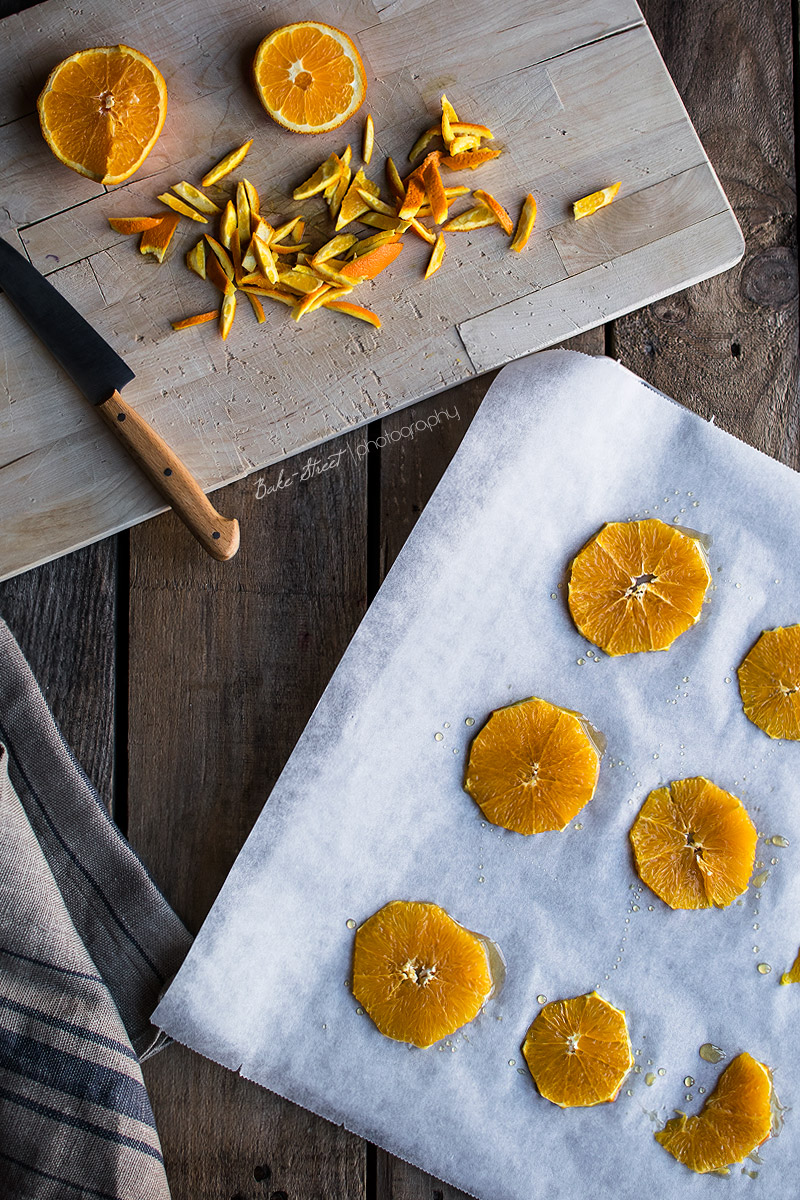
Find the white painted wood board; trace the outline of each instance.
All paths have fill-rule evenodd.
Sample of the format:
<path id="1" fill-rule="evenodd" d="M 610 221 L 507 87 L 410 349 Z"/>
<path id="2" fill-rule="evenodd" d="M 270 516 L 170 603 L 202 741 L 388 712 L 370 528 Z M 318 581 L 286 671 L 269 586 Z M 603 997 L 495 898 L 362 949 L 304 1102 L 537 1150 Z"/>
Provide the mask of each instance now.
<path id="1" fill-rule="evenodd" d="M 361 49 L 369 81 L 366 108 L 338 132 L 311 138 L 286 133 L 265 117 L 247 77 L 253 52 L 265 32 L 298 16 L 287 2 L 134 0 L 124 6 L 93 0 L 74 10 L 51 0 L 0 23 L 0 61 L 4 83 L 0 103 L 0 234 L 24 248 L 32 260 L 118 350 L 138 376 L 125 393 L 210 490 L 380 416 L 730 267 L 744 251 L 740 230 L 634 0 L 476 0 L 320 0 L 306 14 L 346 29 Z M 362 296 L 384 319 L 381 331 L 323 310 L 296 325 L 282 306 L 267 306 L 267 322 L 259 327 L 244 305 L 225 344 L 212 324 L 175 334 L 169 320 L 213 306 L 213 290 L 188 272 L 182 258 L 203 227 L 182 221 L 169 259 L 160 267 L 109 228 L 108 215 L 159 211 L 155 195 L 180 178 L 195 181 L 226 151 L 253 136 L 246 174 L 262 190 L 262 207 L 277 217 L 314 209 L 318 231 L 327 229 L 322 202 L 295 205 L 290 192 L 330 151 L 350 142 L 358 161 L 363 115 L 371 110 L 377 126 L 376 149 L 368 174 L 382 184 L 382 160 L 390 153 L 403 171 L 411 142 L 435 117 L 445 88 L 461 116 L 491 124 L 502 157 L 459 180 L 494 192 L 516 216 L 525 193 L 533 191 L 540 206 L 536 229 L 526 253 L 513 254 L 499 228 L 451 236 L 444 265 L 428 283 L 421 279 L 429 247 L 407 234 L 403 254 Z M 0 505 L 3 516 L 0 579 L 146 519 L 163 508 L 162 502 L 7 302 L 0 296 Z M 34 101 L 48 72 L 59 59 L 83 47 L 122 41 L 150 54 L 166 77 L 170 106 L 163 135 L 137 177 L 108 190 L 69 171 L 53 158 L 39 133 Z M 571 201 L 619 178 L 623 185 L 614 205 L 579 223 L 571 219 Z"/>

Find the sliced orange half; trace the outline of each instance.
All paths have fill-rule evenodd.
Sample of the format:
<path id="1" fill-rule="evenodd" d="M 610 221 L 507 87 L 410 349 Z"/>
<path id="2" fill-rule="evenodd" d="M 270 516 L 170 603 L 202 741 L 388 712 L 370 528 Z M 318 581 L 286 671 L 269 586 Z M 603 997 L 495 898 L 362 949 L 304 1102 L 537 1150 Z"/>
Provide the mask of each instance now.
<path id="1" fill-rule="evenodd" d="M 564 828 L 592 797 L 598 778 L 601 752 L 580 715 L 538 698 L 531 698 L 494 711 L 472 743 L 464 786 L 491 823 L 527 835 Z"/>
<path id="2" fill-rule="evenodd" d="M 698 619 L 711 577 L 700 538 L 654 519 L 606 524 L 580 551 L 571 565 L 568 600 L 573 620 L 583 636 L 612 656 L 645 651 L 665 650 Z"/>
<path id="3" fill-rule="evenodd" d="M 673 909 L 695 909 L 727 906 L 746 889 L 753 869 L 757 832 L 740 800 L 703 777 L 695 777 L 673 782 L 650 793 L 635 821 L 630 833 L 638 872 L 643 882 Z"/>
<path id="4" fill-rule="evenodd" d="M 700 1173 L 722 1170 L 732 1164 L 740 1162 L 766 1140 L 771 1134 L 773 1089 L 770 1069 L 746 1052 L 737 1056 L 723 1072 L 714 1091 L 699 1114 L 689 1117 L 682 1113 L 667 1122 L 664 1128 L 654 1134 L 655 1138 L 673 1157 L 693 1171 Z"/>
<path id="5" fill-rule="evenodd" d="M 258 47 L 253 68 L 255 87 L 262 105 L 274 120 L 293 132 L 319 134 L 336 128 L 352 117 L 362 104 L 366 93 L 366 77 L 359 53 L 351 39 L 340 30 L 321 22 L 303 21 L 276 29 L 265 38 Z"/>
<path id="6" fill-rule="evenodd" d="M 625 1077 L 634 1064 L 624 1011 L 614 1007 L 596 992 L 546 1004 L 530 1026 L 523 1044 L 522 1051 L 537 1088 L 544 1098 L 563 1108 L 591 1106 L 615 1100 Z"/>
<path id="7" fill-rule="evenodd" d="M 494 991 L 498 957 L 488 940 L 463 928 L 444 909 L 432 903 L 397 900 L 386 905 L 360 926 L 355 937 L 353 972 L 353 994 L 385 1036 L 424 1048 L 451 1034 L 475 1018 Z"/>
<path id="8" fill-rule="evenodd" d="M 800 740 L 800 624 L 764 631 L 738 668 L 738 677 L 745 715 L 773 739 Z"/>
<path id="9" fill-rule="evenodd" d="M 167 108 L 166 86 L 162 75 L 146 55 L 125 45 L 92 48 L 76 53 L 59 63 L 51 73 L 38 100 L 39 119 L 43 134 L 55 156 L 74 170 L 102 184 L 118 184 L 130 177 L 141 165 L 154 146 L 163 127 Z"/>

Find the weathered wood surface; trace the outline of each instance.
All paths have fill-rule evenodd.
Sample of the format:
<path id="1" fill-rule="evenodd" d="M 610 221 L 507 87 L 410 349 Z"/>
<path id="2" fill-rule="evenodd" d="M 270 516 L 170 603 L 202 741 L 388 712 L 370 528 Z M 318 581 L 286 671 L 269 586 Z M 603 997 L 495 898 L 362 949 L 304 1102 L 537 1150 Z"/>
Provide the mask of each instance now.
<path id="1" fill-rule="evenodd" d="M 105 334 L 137 373 L 125 396 L 175 449 L 206 488 L 214 488 L 544 345 L 548 345 L 731 265 L 742 249 L 730 210 L 634 0 L 515 0 L 466 8 L 460 0 L 384 4 L 366 0 L 323 0 L 314 13 L 354 33 L 367 63 L 378 140 L 371 174 L 379 179 L 387 152 L 402 166 L 414 133 L 431 122 L 444 87 L 462 114 L 490 120 L 504 154 L 480 173 L 480 185 L 497 192 L 515 215 L 531 187 L 539 203 L 537 230 L 526 253 L 516 255 L 498 228 L 451 236 L 444 266 L 428 283 L 420 282 L 430 248 L 408 236 L 400 264 L 366 289 L 384 322 L 380 333 L 338 313 L 322 312 L 295 326 L 281 305 L 268 305 L 265 325 L 240 312 L 226 344 L 212 324 L 173 334 L 170 319 L 209 308 L 211 287 L 188 272 L 182 258 L 203 227 L 184 220 L 165 264 L 141 260 L 133 240 L 110 230 L 107 215 L 157 210 L 156 194 L 182 178 L 196 181 L 221 152 L 253 136 L 246 172 L 262 190 L 264 209 L 277 219 L 298 210 L 290 191 L 328 151 L 360 140 L 361 116 L 334 134 L 298 139 L 268 121 L 242 74 L 263 31 L 298 14 L 282 0 L 264 6 L 245 0 L 229 6 L 198 0 L 186 21 L 183 0 L 137 0 L 121 9 L 107 0 L 90 0 L 74 11 L 52 1 L 0 23 L 0 58 L 6 82 L 0 107 L 1 232 L 23 246 L 34 263 Z M 0 433 L 1 579 L 160 512 L 163 504 L 8 304 L 0 296 Z M 67 48 L 121 39 L 149 52 L 166 75 L 171 107 L 163 135 L 137 178 L 109 192 L 58 165 L 40 135 L 33 105 L 43 78 Z M 615 205 L 586 222 L 573 222 L 570 201 L 618 178 L 623 186 Z M 315 232 L 325 231 L 324 207 L 313 201 Z M 451 36 L 461 24 L 470 36 Z"/>
<path id="2" fill-rule="evenodd" d="M 128 805 L 130 836 L 184 919 L 196 929 L 367 605 L 447 465 L 490 381 L 482 377 L 340 439 L 315 457 L 341 465 L 257 500 L 280 476 L 280 466 L 233 485 L 215 497 L 221 508 L 239 513 L 252 531 L 237 560 L 223 568 L 209 562 L 169 514 L 120 537 L 87 549 L 0 586 L 0 611 L 19 634 L 81 760 L 108 794 L 116 749 L 115 804 L 121 814 Z M 648 0 L 646 15 L 745 230 L 749 250 L 740 268 L 579 339 L 578 349 L 610 353 L 668 393 L 791 465 L 800 466 L 794 192 L 791 68 L 792 15 L 789 0 Z M 177 1046 L 145 1064 L 175 1200 L 462 1200 L 462 1194 Z M 428 420 L 430 429 L 357 453 L 358 444 L 408 427 L 412 420 Z M 413 12 L 415 0 L 394 0 L 383 12 Z M 113 719 L 115 691 L 119 702 L 116 748 Z M 38 9 L 24 18 L 35 26 Z"/>

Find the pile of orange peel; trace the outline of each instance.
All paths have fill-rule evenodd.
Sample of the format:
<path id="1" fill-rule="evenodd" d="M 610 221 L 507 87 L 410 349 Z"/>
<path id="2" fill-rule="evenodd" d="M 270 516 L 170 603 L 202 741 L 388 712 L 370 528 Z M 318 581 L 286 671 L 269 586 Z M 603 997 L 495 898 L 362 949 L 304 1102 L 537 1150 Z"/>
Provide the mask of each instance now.
<path id="1" fill-rule="evenodd" d="M 247 178 L 237 181 L 234 196 L 221 207 L 200 189 L 183 180 L 157 198 L 172 210 L 167 216 L 108 218 L 118 234 L 141 234 L 140 251 L 162 262 L 182 216 L 202 224 L 218 217 L 218 237 L 206 233 L 186 255 L 187 267 L 216 287 L 223 297 L 218 307 L 171 323 L 176 331 L 218 319 L 222 338 L 227 338 L 234 318 L 238 292 L 245 294 L 259 323 L 265 322 L 263 297 L 290 307 L 295 321 L 322 307 L 365 321 L 379 330 L 382 322 L 376 313 L 347 299 L 358 284 L 374 278 L 394 261 L 403 249 L 402 235 L 409 231 L 433 247 L 423 278 L 429 279 L 442 264 L 446 247 L 445 234 L 472 231 L 497 224 L 511 240 L 509 248 L 520 253 L 529 242 L 538 209 L 532 193 L 525 198 L 516 228 L 506 208 L 490 193 L 477 187 L 471 192 L 471 207 L 450 217 L 450 203 L 470 194 L 468 186 L 445 187 L 441 171 L 476 170 L 502 153 L 482 144 L 495 139 L 487 125 L 462 122 L 445 95 L 441 96 L 442 119 L 419 136 L 408 156 L 412 164 L 439 137 L 445 149 L 432 149 L 404 179 L 389 156 L 384 168 L 392 200 L 382 200 L 379 185 L 366 176 L 363 166 L 353 175 L 351 145 L 340 155 L 333 153 L 292 193 L 295 202 L 321 196 L 327 203 L 335 235 L 317 248 L 303 238 L 306 220 L 300 215 L 275 227 L 261 214 L 258 190 Z M 200 181 L 204 189 L 220 182 L 242 163 L 252 145 L 252 139 L 221 159 Z M 574 202 L 573 213 L 577 220 L 611 203 L 621 185 L 617 183 Z M 374 146 L 374 121 L 370 114 L 365 123 L 361 159 L 368 166 Z M 344 230 L 355 221 L 379 232 L 363 238 Z"/>

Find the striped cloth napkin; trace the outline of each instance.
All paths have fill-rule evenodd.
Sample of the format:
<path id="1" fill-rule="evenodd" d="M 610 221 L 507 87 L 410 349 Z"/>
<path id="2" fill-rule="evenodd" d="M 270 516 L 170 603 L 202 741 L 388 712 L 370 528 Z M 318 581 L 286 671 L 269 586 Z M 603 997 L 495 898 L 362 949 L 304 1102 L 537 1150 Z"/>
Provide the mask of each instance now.
<path id="1" fill-rule="evenodd" d="M 180 965 L 191 938 L 111 819 L 62 738 L 24 657 L 4 622 L 0 621 L 0 1141 L 0 1193 L 5 1200 L 68 1200 L 75 1197 L 108 1200 L 163 1200 L 169 1196 L 159 1140 L 139 1063 L 160 1046 L 149 1019 L 161 990 Z"/>

